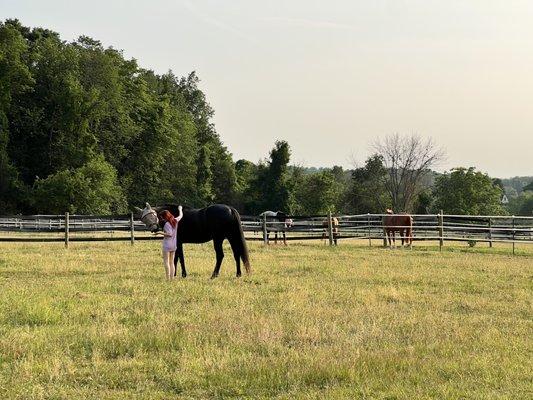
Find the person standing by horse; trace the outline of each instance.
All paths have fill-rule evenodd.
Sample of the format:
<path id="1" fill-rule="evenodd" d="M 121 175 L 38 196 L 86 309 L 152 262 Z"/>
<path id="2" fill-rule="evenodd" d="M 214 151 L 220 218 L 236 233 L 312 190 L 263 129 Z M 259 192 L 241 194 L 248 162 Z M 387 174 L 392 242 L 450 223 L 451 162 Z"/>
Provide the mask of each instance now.
<path id="1" fill-rule="evenodd" d="M 165 268 L 167 281 L 173 279 L 175 275 L 175 265 L 174 260 L 177 247 L 177 242 L 176 240 L 178 224 L 183 217 L 182 206 L 178 206 L 179 214 L 176 218 L 167 210 L 162 211 L 159 216 L 164 223 L 162 232 L 157 232 L 156 234 L 163 234 L 162 249 L 163 264 Z"/>

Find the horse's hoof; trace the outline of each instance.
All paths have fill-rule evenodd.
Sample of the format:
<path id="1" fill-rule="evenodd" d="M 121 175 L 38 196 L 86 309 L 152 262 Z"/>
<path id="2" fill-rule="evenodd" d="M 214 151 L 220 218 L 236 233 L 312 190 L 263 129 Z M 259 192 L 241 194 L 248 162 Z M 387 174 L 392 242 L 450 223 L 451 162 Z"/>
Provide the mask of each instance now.
<path id="1" fill-rule="evenodd" d="M 214 274 L 213 273 L 210 279 L 214 279 L 218 277 L 218 275 Z"/>
<path id="2" fill-rule="evenodd" d="M 239 278 L 243 275 L 241 273 L 237 273 L 236 276 L 238 278 Z"/>
<path id="3" fill-rule="evenodd" d="M 182 273 L 181 277 L 182 275 L 182 278 L 186 278 L 187 276 L 187 274 L 186 273 Z"/>

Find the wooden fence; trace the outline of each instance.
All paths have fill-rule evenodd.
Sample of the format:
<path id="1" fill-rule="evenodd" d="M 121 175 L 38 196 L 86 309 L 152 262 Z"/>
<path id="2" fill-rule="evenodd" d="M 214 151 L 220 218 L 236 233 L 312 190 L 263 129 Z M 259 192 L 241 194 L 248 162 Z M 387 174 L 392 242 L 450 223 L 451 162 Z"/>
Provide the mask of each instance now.
<path id="1" fill-rule="evenodd" d="M 147 234 L 147 230 L 142 222 L 134 219 L 133 214 L 91 216 L 66 214 L 60 215 L 8 216 L 0 217 L 0 241 L 29 241 L 52 242 L 64 241 L 66 246 L 72 241 L 84 241 L 129 240 L 132 244 L 137 240 L 151 240 L 155 238 Z M 247 240 L 258 240 L 268 244 L 275 234 L 281 235 L 284 231 L 287 240 L 323 240 L 332 245 L 342 239 L 366 239 L 371 247 L 377 240 L 379 244 L 386 245 L 383 224 L 384 214 L 367 214 L 335 216 L 331 215 L 306 216 L 292 216 L 293 224 L 287 228 L 283 222 L 254 216 L 241 216 L 243 228 Z M 429 215 L 413 215 L 413 241 L 427 240 L 438 241 L 441 249 L 446 241 L 485 242 L 491 247 L 495 243 L 511 243 L 514 249 L 516 243 L 533 243 L 533 217 L 510 216 L 447 215 L 441 213 Z M 97 233 L 108 232 L 112 234 L 98 236 L 78 235 L 78 233 Z M 113 232 L 124 232 L 124 235 L 114 235 Z M 338 221 L 338 225 L 333 224 L 334 218 Z M 13 233 L 25 233 L 20 236 Z"/>
<path id="2" fill-rule="evenodd" d="M 440 213 L 436 214 L 413 215 L 413 241 L 438 241 L 441 249 L 445 241 L 486 242 L 491 248 L 494 243 L 512 243 L 514 248 L 515 243 L 533 243 L 533 217 L 511 216 L 448 215 Z M 370 247 L 376 239 L 380 243 L 387 246 L 383 223 L 384 214 L 358 214 L 360 215 L 291 217 L 294 222 L 292 228 L 285 228 L 283 222 L 265 221 L 257 217 L 242 217 L 244 229 L 255 233 L 253 239 L 268 242 L 265 238 L 264 231 L 274 232 L 285 231 L 287 235 L 287 240 L 295 240 L 324 239 L 333 244 L 332 238 L 339 240 L 346 239 L 364 239 L 368 240 Z M 339 224 L 335 227 L 332 221 L 334 216 Z M 397 234 L 396 240 L 401 239 Z"/>

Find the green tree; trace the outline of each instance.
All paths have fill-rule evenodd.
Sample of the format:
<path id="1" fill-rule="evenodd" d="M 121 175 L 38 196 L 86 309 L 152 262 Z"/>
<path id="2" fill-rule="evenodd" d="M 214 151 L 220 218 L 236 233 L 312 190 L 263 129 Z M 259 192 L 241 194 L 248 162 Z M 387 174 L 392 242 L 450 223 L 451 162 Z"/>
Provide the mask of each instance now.
<path id="1" fill-rule="evenodd" d="M 212 169 L 213 181 L 212 185 L 214 196 L 214 202 L 233 204 L 237 196 L 237 178 L 235 169 L 235 165 L 233 161 L 230 153 L 228 153 L 225 147 L 217 147 L 215 150 L 215 154 L 219 154 L 211 161 L 215 164 Z"/>
<path id="2" fill-rule="evenodd" d="M 254 169 L 254 177 L 248 181 L 248 184 L 242 195 L 244 202 L 244 213 L 255 214 L 268 210 L 291 212 L 292 186 L 289 172 L 290 148 L 287 142 L 283 141 L 277 141 L 270 153 L 270 160 L 261 162 Z"/>
<path id="3" fill-rule="evenodd" d="M 35 182 L 33 196 L 35 203 L 35 207 L 39 212 L 59 214 L 67 212 L 82 214 L 106 214 L 120 212 L 124 212 L 126 208 L 126 202 L 117 178 L 115 169 L 100 156 L 77 169 L 66 169 L 51 175 L 44 179 L 40 179 Z"/>
<path id="4" fill-rule="evenodd" d="M 207 204 L 211 203 L 214 197 L 212 187 L 212 176 L 210 152 L 209 147 L 204 145 L 199 151 L 199 155 L 197 161 L 197 173 L 196 180 L 199 199 L 202 203 Z"/>
<path id="5" fill-rule="evenodd" d="M 118 181 L 129 204 L 170 201 L 198 205 L 214 200 L 231 202 L 237 185 L 232 156 L 222 144 L 211 121 L 213 112 L 198 84 L 199 80 L 194 73 L 184 78 L 176 78 L 171 72 L 161 75 L 140 68 L 134 60 L 126 60 L 120 51 L 104 48 L 97 40 L 84 36 L 71 43 L 63 42 L 57 33 L 45 29 L 24 27 L 17 20 L 9 20 L 0 25 L 0 183 L 1 204 L 5 209 L 9 203 L 14 211 L 28 208 L 30 203 L 24 200 L 33 187 L 41 186 L 50 176 L 51 182 L 66 181 L 65 171 L 74 171 L 101 157 L 116 170 Z M 197 171 L 207 165 L 208 171 Z"/>
<path id="6" fill-rule="evenodd" d="M 297 203 L 299 207 L 298 213 L 304 214 L 319 215 L 337 211 L 336 206 L 340 192 L 340 188 L 334 174 L 330 169 L 305 176 L 300 186 L 296 189 L 297 193 Z"/>
<path id="7" fill-rule="evenodd" d="M 382 213 L 386 208 L 391 207 L 391 201 L 386 188 L 387 172 L 383 163 L 383 159 L 379 154 L 374 154 L 365 161 L 365 165 L 352 171 L 352 183 L 349 194 L 352 211 L 356 213 Z"/>
<path id="8" fill-rule="evenodd" d="M 523 191 L 525 192 L 528 191 L 532 191 L 533 193 L 533 181 L 531 181 L 531 182 L 523 187 Z"/>
<path id="9" fill-rule="evenodd" d="M 268 166 L 266 162 L 259 162 L 255 168 L 254 167 L 253 175 L 249 181 L 241 196 L 243 200 L 243 212 L 252 215 L 257 215 L 268 208 L 265 197 L 265 193 L 267 189 L 266 181 L 268 173 Z"/>
<path id="10" fill-rule="evenodd" d="M 6 24 L 0 23 L 0 207 L 5 212 L 16 212 L 20 203 L 25 196 L 25 187 L 19 178 L 19 174 L 8 152 L 10 141 L 10 133 L 8 116 L 11 108 L 13 99 L 30 89 L 32 82 L 31 75 L 24 61 L 28 51 L 28 47 L 23 37 L 16 27 L 17 21 L 6 21 Z"/>
<path id="11" fill-rule="evenodd" d="M 194 122 L 197 131 L 196 135 L 198 148 L 204 149 L 197 158 L 197 186 L 202 189 L 199 194 L 199 202 L 208 203 L 213 201 L 222 202 L 232 202 L 235 198 L 237 190 L 237 182 L 234 165 L 231 155 L 221 141 L 211 120 L 215 112 L 208 102 L 205 95 L 199 88 L 199 79 L 194 71 L 186 77 L 181 78 L 177 83 L 177 91 L 183 96 L 187 108 Z M 210 157 L 209 163 L 205 158 L 206 152 Z"/>
<path id="12" fill-rule="evenodd" d="M 533 216 L 533 190 L 526 190 L 518 196 L 510 200 L 507 208 L 510 214 L 514 215 L 529 216 Z"/>
<path id="13" fill-rule="evenodd" d="M 488 175 L 478 171 L 472 168 L 456 168 L 438 177 L 437 178 L 434 190 L 435 206 L 436 210 L 442 210 L 447 214 L 491 215 L 498 215 L 506 213 L 501 205 L 502 190 L 499 186 L 495 185 L 493 181 Z"/>
<path id="14" fill-rule="evenodd" d="M 247 208 L 249 201 L 250 189 L 253 181 L 257 173 L 258 168 L 255 164 L 247 160 L 242 159 L 235 162 L 235 169 L 236 189 L 235 198 L 233 202 L 234 206 L 243 213 L 251 213 Z"/>
<path id="15" fill-rule="evenodd" d="M 429 189 L 422 192 L 418 195 L 418 197 L 415 210 L 416 214 L 425 214 L 429 213 L 432 208 L 433 199 L 431 191 Z"/>
<path id="16" fill-rule="evenodd" d="M 270 159 L 268 163 L 268 167 L 263 185 L 263 194 L 265 201 L 264 205 L 265 209 L 279 210 L 288 212 L 290 207 L 290 187 L 288 181 L 288 166 L 290 159 L 290 145 L 285 141 L 277 141 L 270 153 Z"/>

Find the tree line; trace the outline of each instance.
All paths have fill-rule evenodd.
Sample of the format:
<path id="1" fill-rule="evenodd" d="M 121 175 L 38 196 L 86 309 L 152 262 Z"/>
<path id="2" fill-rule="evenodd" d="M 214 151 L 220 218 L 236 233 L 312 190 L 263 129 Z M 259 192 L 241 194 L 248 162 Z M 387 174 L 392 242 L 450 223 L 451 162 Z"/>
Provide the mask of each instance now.
<path id="1" fill-rule="evenodd" d="M 372 154 L 363 165 L 350 169 L 341 168 L 308 169 L 290 164 L 291 149 L 287 142 L 277 141 L 265 160 L 254 163 L 247 160 L 234 160 L 220 138 L 212 121 L 214 111 L 199 87 L 199 77 L 193 72 L 184 77 L 177 77 L 171 71 L 160 75 L 141 67 L 132 59 L 125 59 L 121 51 L 103 47 L 99 41 L 83 36 L 72 42 L 63 41 L 58 34 L 47 29 L 26 27 L 16 20 L 5 20 L 0 26 L 0 213 L 58 213 L 101 214 L 126 212 L 133 206 L 149 201 L 153 203 L 176 202 L 198 207 L 217 202 L 232 204 L 245 214 L 256 215 L 265 210 L 281 210 L 293 214 L 355 213 L 382 212 L 389 207 L 396 211 L 427 212 L 442 209 L 450 213 L 496 214 L 508 212 L 501 204 L 502 184 L 471 168 L 459 168 L 444 174 L 437 174 L 431 170 L 444 155 L 432 142 L 416 136 L 405 137 L 393 135 L 375 143 Z"/>

